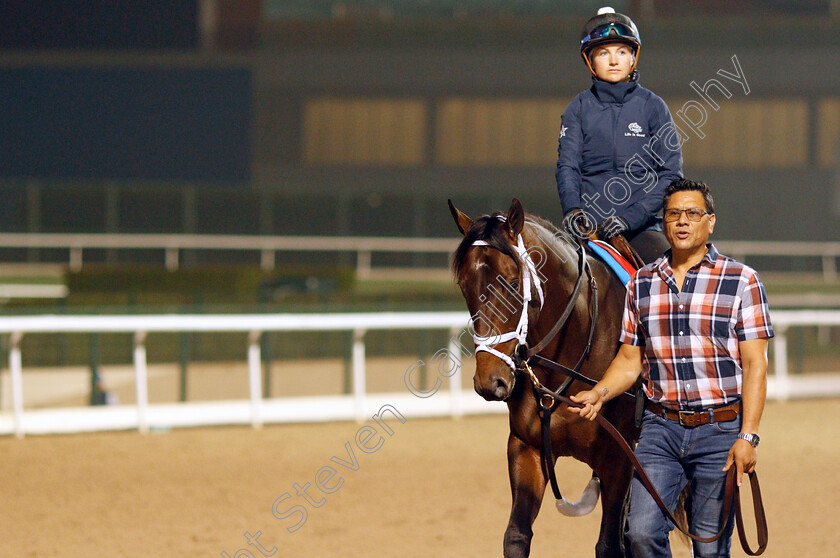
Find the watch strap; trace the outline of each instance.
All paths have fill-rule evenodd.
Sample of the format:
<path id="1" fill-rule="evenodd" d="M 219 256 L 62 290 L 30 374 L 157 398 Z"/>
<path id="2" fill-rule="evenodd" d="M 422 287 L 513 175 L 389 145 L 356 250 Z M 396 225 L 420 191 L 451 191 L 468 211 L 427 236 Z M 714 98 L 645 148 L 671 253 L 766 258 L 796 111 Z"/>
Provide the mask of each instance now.
<path id="1" fill-rule="evenodd" d="M 740 439 L 742 439 L 750 443 L 753 447 L 757 447 L 760 441 L 760 437 L 756 434 L 752 433 L 745 433 L 741 432 L 736 436 Z"/>

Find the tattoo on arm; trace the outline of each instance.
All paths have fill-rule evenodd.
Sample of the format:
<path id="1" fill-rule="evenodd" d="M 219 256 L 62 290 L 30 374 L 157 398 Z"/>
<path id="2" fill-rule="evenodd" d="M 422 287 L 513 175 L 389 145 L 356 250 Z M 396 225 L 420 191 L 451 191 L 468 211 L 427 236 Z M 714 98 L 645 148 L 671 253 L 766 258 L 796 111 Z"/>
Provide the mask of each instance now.
<path id="1" fill-rule="evenodd" d="M 606 396 L 609 392 L 609 388 L 607 387 L 603 387 L 601 390 L 601 398 L 606 397 Z"/>

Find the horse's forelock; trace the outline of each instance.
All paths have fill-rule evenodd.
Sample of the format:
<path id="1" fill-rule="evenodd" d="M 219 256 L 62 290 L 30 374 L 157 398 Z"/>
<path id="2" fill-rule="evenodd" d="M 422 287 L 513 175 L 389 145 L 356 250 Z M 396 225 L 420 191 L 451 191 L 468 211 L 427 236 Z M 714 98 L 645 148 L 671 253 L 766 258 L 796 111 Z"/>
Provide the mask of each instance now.
<path id="1" fill-rule="evenodd" d="M 456 278 L 460 276 L 469 250 L 475 241 L 480 240 L 513 258 L 517 266 L 521 265 L 518 257 L 506 234 L 505 230 L 502 224 L 506 217 L 504 213 L 496 213 L 476 219 L 473 226 L 465 235 L 452 257 L 451 267 L 453 274 Z M 573 241 L 563 232 L 550 222 L 538 216 L 526 214 L 525 227 L 531 229 L 544 245 L 567 262 L 576 261 L 576 247 Z"/>
<path id="2" fill-rule="evenodd" d="M 482 216 L 476 220 L 471 228 L 465 235 L 452 257 L 452 272 L 456 278 L 460 276 L 468 251 L 476 241 L 480 240 L 513 258 L 519 266 L 519 262 L 514 249 L 510 243 L 502 226 L 504 215 L 500 213 Z"/>

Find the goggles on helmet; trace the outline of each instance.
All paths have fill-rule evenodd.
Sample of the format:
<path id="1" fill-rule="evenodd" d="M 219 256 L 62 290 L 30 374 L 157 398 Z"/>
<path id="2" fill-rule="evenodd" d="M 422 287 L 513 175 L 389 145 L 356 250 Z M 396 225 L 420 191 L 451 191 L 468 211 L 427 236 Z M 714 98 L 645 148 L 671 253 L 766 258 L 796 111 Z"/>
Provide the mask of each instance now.
<path id="1" fill-rule="evenodd" d="M 582 46 L 589 42 L 594 40 L 612 37 L 628 39 L 635 44 L 639 43 L 637 32 L 631 27 L 619 22 L 612 22 L 598 27 L 582 38 L 580 42 Z"/>

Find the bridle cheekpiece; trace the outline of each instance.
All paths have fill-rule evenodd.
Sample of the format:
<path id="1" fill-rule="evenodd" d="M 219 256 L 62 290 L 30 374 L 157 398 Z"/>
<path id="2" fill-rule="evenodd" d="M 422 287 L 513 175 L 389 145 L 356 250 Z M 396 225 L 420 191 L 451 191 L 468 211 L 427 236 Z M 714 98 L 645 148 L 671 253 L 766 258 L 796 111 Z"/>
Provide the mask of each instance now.
<path id="1" fill-rule="evenodd" d="M 476 352 L 485 351 L 497 357 L 504 361 L 515 375 L 519 365 L 514 359 L 520 360 L 521 348 L 527 348 L 528 322 L 528 311 L 532 296 L 531 282 L 537 292 L 542 310 L 545 299 L 542 286 L 536 266 L 525 246 L 521 233 L 517 237 L 517 244 L 513 246 L 519 258 L 521 266 L 522 301 L 523 307 L 518 324 L 515 330 L 510 332 L 483 337 L 478 335 L 473 335 L 476 346 Z M 512 340 L 517 340 L 517 346 L 513 358 L 493 347 Z M 485 240 L 477 240 L 473 242 L 473 246 L 491 246 Z M 499 216 L 499 220 L 505 220 L 503 216 Z"/>

